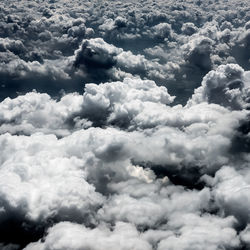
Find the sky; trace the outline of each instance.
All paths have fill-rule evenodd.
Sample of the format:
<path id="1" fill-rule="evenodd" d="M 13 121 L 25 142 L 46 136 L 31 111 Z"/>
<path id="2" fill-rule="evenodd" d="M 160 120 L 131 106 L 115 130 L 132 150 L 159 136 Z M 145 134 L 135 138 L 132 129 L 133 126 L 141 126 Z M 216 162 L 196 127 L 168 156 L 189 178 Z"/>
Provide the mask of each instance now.
<path id="1" fill-rule="evenodd" d="M 246 0 L 129 0 L 125 1 L 113 0 L 1 0 L 0 5 L 0 250 L 219 250 L 250 250 L 250 2 Z"/>

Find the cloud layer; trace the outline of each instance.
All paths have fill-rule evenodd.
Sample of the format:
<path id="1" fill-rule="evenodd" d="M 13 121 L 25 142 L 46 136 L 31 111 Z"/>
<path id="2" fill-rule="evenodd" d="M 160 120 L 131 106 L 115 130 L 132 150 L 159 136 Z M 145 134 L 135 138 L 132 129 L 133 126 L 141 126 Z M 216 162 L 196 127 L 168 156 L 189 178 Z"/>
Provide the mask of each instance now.
<path id="1" fill-rule="evenodd" d="M 6 0 L 0 2 L 0 128 L 0 248 L 6 250 L 22 249 L 29 250 L 131 249 L 159 250 L 248 249 L 250 245 L 250 169 L 250 128 L 249 119 L 250 113 L 249 14 L 250 6 L 247 1 L 166 1 L 76 1 L 54 0 L 46 1 L 14 1 L 12 5 Z"/>

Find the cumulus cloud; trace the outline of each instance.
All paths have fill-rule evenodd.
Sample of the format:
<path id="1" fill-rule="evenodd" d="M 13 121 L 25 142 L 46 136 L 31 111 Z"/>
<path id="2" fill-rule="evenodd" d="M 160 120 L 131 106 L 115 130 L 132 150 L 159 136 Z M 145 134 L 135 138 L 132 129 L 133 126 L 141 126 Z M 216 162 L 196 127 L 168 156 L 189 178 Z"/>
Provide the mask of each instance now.
<path id="1" fill-rule="evenodd" d="M 75 249 L 148 249 L 152 250 L 203 249 L 249 249 L 249 180 L 250 147 L 249 110 L 250 96 L 249 49 L 250 7 L 247 1 L 178 1 L 171 0 L 143 1 L 69 1 L 59 0 L 29 1 L 13 1 L 1 0 L 0 5 L 0 236 L 0 249 L 52 250 Z"/>
<path id="2" fill-rule="evenodd" d="M 220 66 L 216 71 L 212 71 L 207 74 L 204 78 L 202 82 L 202 86 L 197 89 L 192 97 L 191 103 L 194 102 L 198 103 L 205 101 L 211 103 L 216 103 L 228 107 L 232 109 L 236 109 L 249 108 L 249 90 L 250 86 L 249 77 L 249 72 L 245 72 L 242 68 L 237 65 L 233 64 L 229 64 Z"/>
<path id="3" fill-rule="evenodd" d="M 100 82 L 100 80 L 117 79 L 117 80 L 122 79 L 127 76 L 136 75 L 143 77 L 146 77 L 150 79 L 156 79 L 167 80 L 165 79 L 172 76 L 169 72 L 171 66 L 167 64 L 162 65 L 155 61 L 151 61 L 147 59 L 144 55 L 135 55 L 130 51 L 125 51 L 121 48 L 116 47 L 106 42 L 101 38 L 93 38 L 95 39 L 84 40 L 82 44 L 79 49 L 75 51 L 75 57 L 73 62 L 73 66 L 77 69 L 81 68 L 81 72 L 77 71 L 76 73 L 81 75 L 86 78 L 90 81 L 95 81 Z"/>
<path id="4" fill-rule="evenodd" d="M 1 133 L 8 132 L 12 134 L 31 134 L 35 132 L 54 133 L 59 136 L 68 134 L 68 129 L 70 126 L 67 122 L 71 116 L 75 113 L 79 112 L 83 101 L 83 97 L 77 94 L 70 94 L 61 98 L 60 102 L 57 102 L 48 95 L 34 92 L 30 92 L 23 96 L 21 95 L 14 99 L 6 98 L 0 105 L 2 111 L 0 117 L 1 124 L 0 129 Z"/>
<path id="5" fill-rule="evenodd" d="M 217 204 L 221 209 L 222 213 L 234 215 L 240 222 L 244 224 L 248 222 L 249 220 L 249 172 L 247 169 L 242 171 L 240 170 L 236 171 L 233 167 L 225 166 L 218 171 L 215 176 L 212 184 L 213 186 L 213 191 Z"/>
<path id="6" fill-rule="evenodd" d="M 184 188 L 172 186 L 171 183 L 190 186 L 192 182 L 196 182 L 203 173 L 211 174 L 224 165 L 234 161 L 229 151 L 234 136 L 233 132 L 245 118 L 247 113 L 242 111 L 233 112 L 216 104 L 196 104 L 190 107 L 168 107 L 173 100 L 164 87 L 157 87 L 154 82 L 135 79 L 126 79 L 125 81 L 98 85 L 92 84 L 87 85 L 84 95 L 73 94 L 65 95 L 58 103 L 45 94 L 30 93 L 12 100 L 8 98 L 1 104 L 6 111 L 1 119 L 14 131 L 24 126 L 31 136 L 13 136 L 7 133 L 1 136 L 2 153 L 1 164 L 2 179 L 1 198 L 4 217 L 12 211 L 19 211 L 24 220 L 45 224 L 47 219 L 58 220 L 71 220 L 95 225 L 101 221 L 112 224 L 118 221 L 134 224 L 140 228 L 154 228 L 169 220 L 175 214 L 198 213 L 212 209 L 210 190 L 187 192 Z M 118 124 L 116 128 L 96 128 L 82 129 L 73 133 L 72 130 L 78 129 L 79 121 L 85 122 L 90 126 L 105 118 L 106 122 L 101 126 L 109 124 L 109 118 L 116 109 L 114 105 L 126 104 L 134 101 L 141 102 L 141 108 L 146 102 L 148 110 L 161 105 L 164 112 L 169 111 L 169 120 L 160 119 L 157 124 L 144 131 L 135 126 L 131 131 L 122 131 L 123 125 Z M 36 134 L 40 130 L 46 133 L 52 132 L 64 138 L 59 139 L 52 135 Z M 170 182 L 166 179 L 157 180 L 162 174 L 169 176 Z M 76 123 L 72 126 L 66 125 L 70 117 Z M 203 109 L 208 115 L 197 113 Z M 187 210 L 187 205 L 191 200 L 192 204 Z M 222 212 L 226 205 L 221 204 Z M 139 115 L 144 110 L 138 110 Z M 67 181 L 67 188 L 63 185 Z M 136 186 L 137 193 L 133 192 Z M 238 217 L 234 212 L 230 213 Z M 228 128 L 224 129 L 226 123 Z"/>
<path id="7" fill-rule="evenodd" d="M 245 229 L 245 230 L 241 232 L 240 237 L 241 240 L 246 247 L 249 247 L 250 245 L 250 241 L 249 228 L 249 224 Z"/>
<path id="8" fill-rule="evenodd" d="M 201 70 L 208 71 L 211 69 L 212 65 L 211 59 L 210 57 L 212 49 L 212 40 L 207 37 L 204 37 L 200 36 L 192 40 L 188 42 L 190 43 L 185 44 L 185 49 L 187 54 L 185 56 L 185 60 L 190 64 L 200 68 Z"/>
<path id="9" fill-rule="evenodd" d="M 154 185 L 139 184 L 131 182 L 127 183 L 120 183 L 112 186 L 112 189 L 118 191 L 121 185 L 123 189 L 121 194 L 115 195 L 107 202 L 103 208 L 98 211 L 98 215 L 106 222 L 123 221 L 133 223 L 143 228 L 156 228 L 168 220 L 172 216 L 178 216 L 175 214 L 192 212 L 195 213 L 207 208 L 209 203 L 210 197 L 209 191 L 205 189 L 199 192 L 186 192 L 179 188 L 175 188 L 171 186 L 168 187 L 169 184 L 163 182 L 163 186 L 158 184 L 155 188 Z M 138 188 L 138 193 L 134 194 L 126 185 L 130 184 L 132 184 Z M 192 206 L 191 204 L 187 210 L 186 205 L 192 199 Z M 123 193 L 123 192 L 128 190 L 131 193 Z M 146 195 L 149 190 L 150 195 Z"/>
<path id="10" fill-rule="evenodd" d="M 232 217 L 228 217 L 224 219 L 206 215 L 202 217 L 196 215 L 188 214 L 183 216 L 177 217 L 170 221 L 170 227 L 176 231 L 160 242 L 158 246 L 158 250 L 167 249 L 209 249 L 214 250 L 220 248 L 232 249 L 236 248 L 240 246 L 236 231 L 232 227 L 236 220 Z"/>
<path id="11" fill-rule="evenodd" d="M 173 5 L 171 0 L 167 6 L 162 0 L 155 3 L 148 1 L 142 5 L 136 2 L 127 3 L 117 2 L 107 4 L 101 3 L 83 3 L 79 2 L 69 3 L 62 1 L 45 1 L 43 7 L 35 2 L 31 4 L 24 1 L 19 2 L 15 5 L 9 6 L 6 1 L 2 1 L 1 8 L 5 10 L 5 15 L 1 16 L 1 53 L 13 53 L 21 60 L 20 64 L 29 71 L 23 70 L 29 81 L 20 80 L 27 90 L 34 75 L 31 73 L 57 77 L 56 82 L 44 77 L 42 81 L 50 81 L 50 94 L 55 94 L 51 89 L 58 92 L 57 82 L 63 79 L 70 78 L 61 88 L 72 92 L 68 85 L 74 83 L 74 88 L 80 89 L 80 83 L 78 71 L 73 73 L 65 61 L 70 61 L 78 49 L 87 46 L 92 52 L 87 56 L 87 47 L 81 52 L 85 59 L 81 59 L 82 67 L 88 67 L 80 77 L 83 81 L 94 81 L 98 83 L 102 81 L 122 79 L 129 74 L 138 75 L 169 86 L 173 83 L 178 86 L 180 79 L 184 87 L 189 89 L 190 94 L 207 71 L 223 63 L 236 62 L 245 68 L 248 64 L 249 56 L 247 46 L 248 18 L 246 4 L 237 3 L 236 7 L 230 1 L 228 5 L 230 10 L 227 14 L 223 9 L 224 4 L 218 3 L 221 7 L 218 12 L 214 12 L 213 7 L 215 3 L 202 3 L 198 4 L 194 1 L 183 3 L 178 2 Z M 108 46 L 114 46 L 121 51 L 118 62 L 112 70 L 108 70 L 116 61 L 116 55 L 104 52 Z M 15 79 L 16 75 L 8 74 L 13 65 L 9 65 L 5 60 L 1 60 L 9 70 L 5 70 L 9 79 Z M 48 91 L 48 87 L 37 82 L 31 87 Z M 11 84 L 7 80 L 7 85 L 20 92 L 19 84 Z M 105 43 L 96 47 L 96 38 L 104 39 Z M 184 103 L 188 97 L 182 98 L 177 96 L 176 101 Z M 106 55 L 104 60 L 96 55 L 101 51 Z M 108 57 L 111 61 L 103 68 L 104 62 Z M 152 61 L 144 51 L 151 51 Z M 99 67 L 98 73 L 88 64 Z M 36 10 L 34 15 L 29 12 L 30 8 Z M 1 98 L 8 96 L 10 92 L 6 91 Z M 239 10 L 238 14 L 234 11 L 234 7 Z M 91 55 L 96 48 L 95 56 Z M 112 9 L 118 10 L 115 14 Z M 196 73 L 196 78 L 193 73 L 194 69 Z M 174 95 L 176 90 L 172 87 Z M 163 50 L 159 53 L 159 47 Z M 77 66 L 79 61 L 75 60 Z M 22 8 L 22 13 L 18 10 Z M 34 68 L 32 62 L 36 64 Z M 35 63 L 37 60 L 40 64 Z"/>
<path id="12" fill-rule="evenodd" d="M 46 136 L 35 134 L 31 137 L 13 137 L 8 134 L 6 134 L 1 137 L 2 150 L 3 154 L 1 158 L 1 202 L 6 209 L 14 209 L 23 213 L 24 218 L 32 221 L 41 220 L 45 218 L 57 216 L 70 217 L 79 217 L 93 207 L 97 207 L 102 203 L 103 199 L 101 195 L 95 192 L 95 188 L 83 180 L 86 173 L 81 169 L 82 161 L 74 157 L 64 157 L 60 154 L 60 150 L 55 148 L 58 141 L 53 135 Z M 51 145 L 51 150 L 48 149 L 49 145 Z M 12 150 L 12 156 L 9 155 Z"/>
<path id="13" fill-rule="evenodd" d="M 94 229 L 87 228 L 80 225 L 67 222 L 62 222 L 53 226 L 55 227 L 50 228 L 47 236 L 44 242 L 32 243 L 25 248 L 26 250 L 39 249 L 39 250 L 56 249 L 60 250 L 65 249 L 79 250 L 82 249 L 91 249 L 95 250 L 102 249 L 116 249 L 127 250 L 131 249 L 146 250 L 151 250 L 152 248 L 149 243 L 142 239 L 139 233 L 134 226 L 126 223 L 118 222 L 112 230 L 112 231 L 104 225 L 102 225 Z"/>

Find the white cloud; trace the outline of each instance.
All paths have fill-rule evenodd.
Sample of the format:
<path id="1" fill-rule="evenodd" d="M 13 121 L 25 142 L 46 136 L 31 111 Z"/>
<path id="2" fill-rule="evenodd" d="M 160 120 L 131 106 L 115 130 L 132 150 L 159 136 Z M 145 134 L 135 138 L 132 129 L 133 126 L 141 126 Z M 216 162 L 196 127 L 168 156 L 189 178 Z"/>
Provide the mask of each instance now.
<path id="1" fill-rule="evenodd" d="M 2 153 L 1 158 L 1 179 L 0 177 L 1 187 L 0 193 L 1 200 L 8 208 L 21 211 L 27 220 L 36 221 L 43 220 L 50 217 L 58 217 L 62 219 L 73 219 L 81 221 L 84 216 L 90 216 L 94 208 L 99 206 L 103 202 L 103 198 L 100 194 L 95 192 L 95 188 L 86 181 L 86 173 L 83 169 L 84 161 L 73 156 L 66 157 L 62 147 L 60 147 L 60 142 L 52 135 L 35 134 L 30 137 L 20 136 L 12 136 L 6 134 L 1 136 Z"/>
<path id="2" fill-rule="evenodd" d="M 160 242 L 158 246 L 158 250 L 169 249 L 182 249 L 180 250 L 188 249 L 192 249 L 196 250 L 203 249 L 215 250 L 221 247 L 224 248 L 235 248 L 239 247 L 239 240 L 237 236 L 237 232 L 231 227 L 235 223 L 235 219 L 233 217 L 221 218 L 215 217 L 211 215 L 207 215 L 201 216 L 190 214 L 186 214 L 186 215 L 173 218 L 174 219 L 170 221 L 169 226 L 172 230 L 172 234 L 165 239 Z"/>
<path id="3" fill-rule="evenodd" d="M 222 167 L 216 174 L 213 181 L 213 191 L 215 199 L 217 204 L 225 214 L 230 214 L 235 216 L 242 224 L 249 222 L 250 218 L 249 217 L 249 210 L 250 198 L 249 194 L 250 184 L 250 174 L 247 168 L 242 170 L 238 172 L 238 171 L 231 167 Z"/>
<path id="4" fill-rule="evenodd" d="M 142 239 L 139 233 L 133 225 L 120 222 L 117 222 L 112 231 L 104 225 L 100 225 L 99 227 L 92 229 L 84 227 L 83 225 L 75 224 L 68 222 L 62 222 L 50 228 L 44 242 L 32 243 L 25 248 L 25 250 L 46 250 L 53 249 L 57 250 L 70 249 L 74 250 L 87 249 L 99 250 L 104 249 L 108 249 L 113 250 L 117 249 L 126 250 L 134 249 L 143 250 L 153 250 L 149 243 Z"/>
<path id="5" fill-rule="evenodd" d="M 13 1 L 1 0 L 0 5 L 0 125 L 0 249 L 7 249 L 34 249 L 53 250 L 72 249 L 173 249 L 233 249 L 249 247 L 249 141 L 250 66 L 249 13 L 250 7 L 247 1 L 217 1 L 154 1 L 88 1 L 44 0 L 42 6 L 39 1 Z"/>
<path id="6" fill-rule="evenodd" d="M 216 103 L 229 108 L 234 109 L 238 109 L 247 108 L 249 104 L 249 81 L 248 77 L 249 73 L 244 71 L 240 66 L 233 64 L 219 66 L 217 70 L 210 71 L 203 79 L 201 87 L 195 90 L 195 92 L 191 99 L 190 104 L 203 102 Z"/>

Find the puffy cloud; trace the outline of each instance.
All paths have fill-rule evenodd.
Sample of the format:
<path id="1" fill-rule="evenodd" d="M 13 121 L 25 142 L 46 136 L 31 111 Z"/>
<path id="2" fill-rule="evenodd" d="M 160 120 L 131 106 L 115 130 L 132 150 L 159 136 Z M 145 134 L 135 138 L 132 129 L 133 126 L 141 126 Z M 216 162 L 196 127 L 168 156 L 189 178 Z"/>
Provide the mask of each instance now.
<path id="1" fill-rule="evenodd" d="M 237 118 L 230 115 L 224 117 L 216 124 L 209 121 L 207 125 L 199 123 L 195 123 L 185 128 L 181 127 L 185 132 L 179 129 L 167 127 L 156 130 L 154 133 L 146 132 L 147 137 L 139 135 L 137 141 L 139 142 L 138 145 L 142 150 L 136 150 L 136 155 L 134 159 L 141 164 L 147 166 L 146 162 L 149 162 L 152 167 L 156 170 L 158 169 L 159 173 L 164 172 L 174 176 L 177 174 L 178 178 L 185 180 L 193 185 L 202 172 L 212 174 L 222 166 L 238 158 L 238 154 L 232 156 L 231 148 L 232 142 L 235 135 L 234 131 L 240 124 L 239 120 L 244 119 L 244 115 L 242 114 Z M 228 130 L 224 128 L 225 124 L 228 124 Z M 152 147 L 155 150 L 152 152 Z"/>
<path id="2" fill-rule="evenodd" d="M 127 250 L 131 249 L 146 250 L 151 250 L 152 248 L 149 243 L 142 239 L 139 233 L 133 225 L 128 224 L 120 222 L 117 222 L 112 231 L 104 225 L 100 225 L 99 227 L 93 229 L 87 228 L 82 225 L 66 222 L 62 222 L 49 229 L 48 234 L 43 242 L 32 243 L 23 249 L 30 250 L 36 249 L 43 250 L 56 249 L 60 250 L 67 249 L 77 250 L 84 249 L 91 249 L 95 250 L 104 249 L 116 249 Z"/>
<path id="3" fill-rule="evenodd" d="M 1 195 L 5 210 L 4 214 L 9 212 L 8 208 L 21 210 L 26 219 L 38 221 L 48 217 L 52 217 L 77 221 L 86 220 L 86 216 L 92 215 L 88 223 L 95 223 L 104 220 L 112 223 L 118 220 L 134 223 L 141 227 L 154 227 L 170 217 L 174 213 L 184 213 L 189 212 L 198 213 L 204 209 L 209 209 L 210 197 L 209 191 L 205 189 L 200 192 L 186 192 L 181 188 L 171 186 L 167 183 L 155 182 L 155 176 L 151 170 L 145 170 L 141 167 L 132 165 L 129 158 L 140 160 L 138 156 L 143 151 L 143 160 L 159 165 L 159 157 L 166 149 L 165 144 L 158 143 L 163 134 L 167 135 L 166 130 L 150 132 L 145 139 L 145 134 L 138 131 L 130 133 L 113 129 L 93 129 L 81 130 L 59 140 L 50 135 L 35 134 L 30 137 L 2 135 L 3 152 L 1 161 L 3 174 Z M 96 190 L 106 195 L 113 194 L 95 216 L 94 206 L 97 210 L 104 201 L 101 195 L 96 193 L 92 185 L 96 186 Z M 160 151 L 150 152 L 145 149 L 160 145 Z M 142 100 L 151 98 L 143 94 L 138 95 Z M 65 181 L 75 185 L 68 185 L 66 190 L 64 185 Z M 166 162 L 171 155 L 166 151 Z M 57 103 L 48 100 L 49 106 Z M 192 206 L 185 206 L 192 200 Z M 137 194 L 133 191 L 137 185 Z M 51 193 L 47 188 L 55 190 Z M 137 141 L 141 146 L 137 147 Z M 133 206 L 133 213 L 130 211 Z"/>
<path id="4" fill-rule="evenodd" d="M 195 23 L 184 23 L 182 27 L 182 32 L 187 35 L 191 35 L 195 33 L 196 31 L 197 33 L 198 28 L 193 24 Z"/>
<path id="5" fill-rule="evenodd" d="M 198 36 L 198 37 L 189 41 L 189 43 L 185 44 L 185 49 L 187 54 L 185 56 L 186 61 L 190 64 L 195 66 L 201 69 L 201 70 L 208 71 L 211 69 L 212 65 L 211 59 L 212 45 L 213 41 L 207 37 Z"/>
<path id="6" fill-rule="evenodd" d="M 116 47 L 106 42 L 101 38 L 93 38 L 88 40 L 84 40 L 82 44 L 79 49 L 75 51 L 75 58 L 73 64 L 76 69 L 80 68 L 82 71 L 76 71 L 76 73 L 81 75 L 91 81 L 100 82 L 100 79 L 104 80 L 111 79 L 122 79 L 127 76 L 131 76 L 131 74 L 149 78 L 150 79 L 158 79 L 165 80 L 164 78 L 170 77 L 171 74 L 168 73 L 171 68 L 171 66 L 167 64 L 162 65 L 155 61 L 151 61 L 146 59 L 144 55 L 135 55 L 130 51 L 125 51 L 121 48 Z"/>
<path id="7" fill-rule="evenodd" d="M 94 69 L 98 68 L 103 69 L 101 68 L 107 69 L 111 68 L 115 63 L 115 61 L 113 57 L 118 54 L 121 50 L 107 43 L 102 39 L 100 38 L 96 38 L 98 39 L 92 39 L 84 41 L 79 50 L 76 51 L 76 56 L 74 64 L 77 67 L 82 64 L 88 68 L 94 68 Z"/>
<path id="8" fill-rule="evenodd" d="M 86 84 L 83 96 L 75 93 L 65 95 L 58 101 L 53 100 L 49 95 L 32 92 L 14 99 L 7 98 L 0 104 L 2 112 L 0 116 L 1 124 L 0 129 L 1 133 L 5 132 L 30 134 L 38 131 L 47 133 L 52 132 L 60 136 L 68 134 L 70 129 L 82 127 L 90 127 L 93 121 L 96 124 L 103 125 L 106 123 L 114 123 L 118 122 L 122 125 L 129 125 L 131 119 L 143 111 L 140 109 L 146 109 L 155 104 L 163 107 L 173 101 L 174 97 L 170 96 L 166 88 L 157 86 L 153 81 L 137 79 L 131 79 L 127 78 L 122 82 L 115 82 L 102 84 L 98 85 L 94 84 Z M 132 106 L 136 103 L 139 105 L 138 108 Z M 143 104 L 149 104 L 148 107 Z"/>
<path id="9" fill-rule="evenodd" d="M 0 5 L 0 220 L 0 249 L 9 249 L 136 249 L 247 249 L 249 245 L 249 197 L 248 193 L 249 177 L 249 78 L 249 5 L 247 1 L 183 1 L 165 0 L 129 1 L 60 1 L 54 0 L 34 1 L 13 1 L 1 0 Z"/>
<path id="10" fill-rule="evenodd" d="M 0 17 L 2 49 L 15 54 L 22 59 L 19 63 L 24 69 L 23 73 L 28 77 L 29 81 L 20 80 L 17 85 L 11 83 L 18 75 L 12 74 L 6 69 L 8 79 L 5 85 L 19 91 L 21 82 L 26 92 L 36 88 L 46 92 L 50 87 L 50 94 L 55 94 L 51 89 L 58 92 L 58 82 L 67 78 L 69 81 L 60 87 L 68 91 L 75 89 L 68 86 L 74 82 L 80 90 L 78 77 L 83 81 L 100 82 L 121 79 L 132 74 L 154 80 L 158 83 L 167 85 L 171 88 L 171 82 L 176 85 L 181 84 L 178 88 L 178 92 L 183 88 L 189 88 L 189 95 L 206 72 L 216 65 L 235 61 L 245 68 L 249 59 L 247 52 L 247 23 L 249 19 L 247 15 L 247 4 L 239 2 L 235 5 L 231 0 L 227 4 L 228 8 L 237 8 L 239 12 L 231 11 L 223 12 L 223 4 L 217 3 L 219 11 L 214 13 L 214 3 L 207 4 L 203 3 L 197 4 L 193 1 L 183 3 L 170 1 L 167 6 L 164 1 L 146 1 L 143 5 L 134 1 L 130 3 L 115 2 L 109 3 L 83 2 L 66 3 L 62 1 L 45 1 L 44 6 L 35 3 L 18 2 L 10 7 L 6 1 L 2 1 L 1 5 L 6 14 Z M 80 60 L 87 67 L 79 76 L 79 71 L 70 68 L 67 62 L 72 62 L 72 57 L 81 44 L 98 51 L 90 60 L 91 53 L 87 56 L 87 47 L 81 54 L 86 56 Z M 29 89 L 30 83 L 37 74 L 44 76 L 43 82 L 50 82 L 48 87 L 38 82 Z M 108 54 L 106 50 L 108 46 L 113 46 L 122 51 L 119 55 Z M 108 69 L 101 68 L 97 71 L 91 66 L 102 65 L 107 58 Z M 106 41 L 97 48 L 95 41 L 97 37 Z M 176 101 L 184 103 L 188 97 L 182 97 L 177 96 Z M 98 52 L 105 53 L 105 60 L 97 56 Z M 5 62 L 2 66 L 11 69 L 13 65 Z M 153 57 L 152 61 L 145 52 L 150 50 Z M 2 92 L 2 98 L 8 96 L 9 92 Z M 36 14 L 30 14 L 30 8 L 34 9 Z M 116 56 L 120 56 L 114 68 L 110 68 L 117 61 Z M 162 52 L 158 53 L 158 47 L 162 47 Z M 48 77 L 52 77 L 56 78 L 55 82 Z M 220 45 L 224 38 L 224 47 Z M 19 71 L 15 66 L 13 71 Z M 234 22 L 229 18 L 233 16 Z M 94 41 L 89 39 L 95 37 Z M 34 63 L 38 60 L 40 64 Z M 173 88 L 172 93 L 176 95 Z"/>
<path id="11" fill-rule="evenodd" d="M 190 103 L 199 103 L 205 101 L 211 103 L 216 103 L 229 108 L 233 109 L 237 109 L 248 108 L 249 104 L 249 90 L 250 86 L 249 77 L 249 72 L 245 72 L 239 65 L 232 64 L 225 65 L 219 66 L 217 70 L 209 72 L 204 78 L 200 88 L 196 89 L 194 94 Z"/>
<path id="12" fill-rule="evenodd" d="M 80 111 L 83 100 L 82 96 L 75 94 L 70 94 L 65 96 L 58 102 L 52 99 L 49 95 L 45 94 L 40 94 L 35 92 L 31 92 L 23 96 L 19 96 L 14 99 L 7 98 L 2 102 L 0 103 L 1 111 L 0 119 L 1 123 L 0 129 L 1 133 L 8 132 L 12 134 L 16 134 L 20 133 L 27 134 L 31 134 L 35 132 L 54 133 L 60 136 L 68 134 L 68 129 L 70 126 L 67 122 L 72 115 Z"/>
<path id="13" fill-rule="evenodd" d="M 0 48 L 1 52 L 8 51 L 8 50 L 18 55 L 22 54 L 26 52 L 26 50 L 22 42 L 23 41 L 17 40 L 13 40 L 6 38 L 1 38 L 0 41 Z"/>
<path id="14" fill-rule="evenodd" d="M 198 249 L 208 249 L 214 250 L 219 248 L 234 249 L 240 246 L 239 240 L 237 236 L 237 232 L 231 227 L 235 223 L 235 219 L 232 217 L 222 218 L 218 218 L 211 215 L 198 216 L 191 214 L 186 214 L 186 215 L 173 218 L 169 223 L 169 227 L 173 230 L 172 235 L 170 235 L 160 242 L 158 246 L 158 250 L 169 249 Z"/>
<path id="15" fill-rule="evenodd" d="M 250 239 L 249 224 L 240 234 L 240 238 L 243 244 L 247 247 L 249 247 L 250 245 Z"/>
<path id="16" fill-rule="evenodd" d="M 69 218 L 77 220 L 81 220 L 81 216 L 88 215 L 92 208 L 99 206 L 103 201 L 101 194 L 96 193 L 94 187 L 84 180 L 85 173 L 82 169 L 83 161 L 74 157 L 65 157 L 56 146 L 59 142 L 54 135 L 45 136 L 41 134 L 35 134 L 30 137 L 21 136 L 19 137 L 6 134 L 1 136 L 1 146 L 3 154 L 1 158 L 1 203 L 5 204 L 6 209 L 21 211 L 27 220 L 35 221 L 57 216 L 65 219 Z"/>
<path id="17" fill-rule="evenodd" d="M 142 184 L 137 184 L 132 182 L 122 183 L 112 185 L 112 190 L 120 192 L 121 186 L 123 189 L 121 194 L 115 195 L 105 204 L 103 208 L 98 211 L 99 217 L 103 220 L 108 222 L 123 221 L 132 223 L 141 227 L 142 228 L 156 228 L 168 220 L 168 218 L 177 214 L 191 212 L 195 213 L 207 208 L 209 203 L 210 197 L 209 191 L 205 189 L 199 192 L 186 192 L 181 189 L 166 185 L 155 187 L 156 190 L 151 190 L 150 185 Z M 131 184 L 138 189 L 136 194 L 126 186 Z M 192 204 L 187 208 L 186 206 L 192 200 Z M 122 193 L 124 192 L 130 191 L 130 193 Z M 155 184 L 151 183 L 152 187 Z"/>
<path id="18" fill-rule="evenodd" d="M 160 23 L 156 25 L 152 28 L 154 32 L 154 34 L 157 39 L 161 39 L 162 40 L 171 38 L 171 31 L 172 33 L 171 26 L 167 23 Z"/>
<path id="19" fill-rule="evenodd" d="M 102 84 L 98 85 L 94 84 L 87 84 L 85 88 L 85 92 L 83 96 L 83 110 L 82 108 L 83 116 L 91 119 L 91 120 L 99 122 L 105 119 L 112 123 L 119 122 L 121 126 L 126 124 L 131 119 L 140 112 L 143 107 L 144 103 L 148 103 L 152 104 L 154 103 L 162 105 L 169 104 L 174 100 L 174 97 L 170 96 L 166 88 L 162 87 L 158 87 L 153 81 L 142 80 L 138 79 L 131 79 L 127 78 L 122 82 L 115 82 Z"/>
<path id="20" fill-rule="evenodd" d="M 217 204 L 223 213 L 234 215 L 243 225 L 249 221 L 249 204 L 250 200 L 249 193 L 249 172 L 247 168 L 242 170 L 238 171 L 231 167 L 223 167 L 217 172 L 212 183 L 214 196 Z"/>
<path id="21" fill-rule="evenodd" d="M 189 176 L 185 169 L 193 168 L 194 172 L 190 177 L 199 173 L 213 172 L 221 166 L 230 162 L 232 158 L 230 150 L 236 133 L 234 131 L 248 115 L 247 111 L 237 111 L 231 112 L 227 109 L 216 104 L 203 103 L 184 106 L 179 105 L 172 107 L 168 106 L 173 100 L 165 87 L 159 87 L 152 81 L 126 78 L 123 82 L 114 82 L 97 85 L 93 84 L 86 84 L 83 96 L 76 94 L 67 94 L 58 103 L 45 94 L 31 93 L 13 100 L 7 99 L 1 103 L 3 109 L 1 131 L 5 132 L 31 134 L 35 132 L 54 133 L 59 136 L 69 135 L 72 131 L 82 128 L 87 128 L 92 125 L 101 127 L 113 125 L 120 129 L 129 128 L 130 133 L 117 130 L 110 130 L 117 134 L 129 136 L 125 144 L 133 149 L 130 157 L 138 163 L 149 162 L 152 166 L 160 164 L 165 169 L 171 172 L 184 171 L 180 176 Z M 144 133 L 137 129 L 150 129 Z M 150 147 L 154 147 L 156 152 L 151 152 Z M 134 147 L 135 144 L 140 150 Z"/>
<path id="22" fill-rule="evenodd" d="M 14 78 L 25 78 L 33 76 L 46 76 L 57 79 L 66 79 L 69 77 L 67 73 L 65 73 L 63 69 L 57 67 L 56 62 L 54 62 L 48 61 L 43 64 L 41 64 L 37 61 L 29 62 L 24 62 L 26 61 L 20 59 L 16 59 L 11 61 L 7 63 L 1 63 L 1 69 L 0 73 L 3 75 L 7 75 Z"/>

